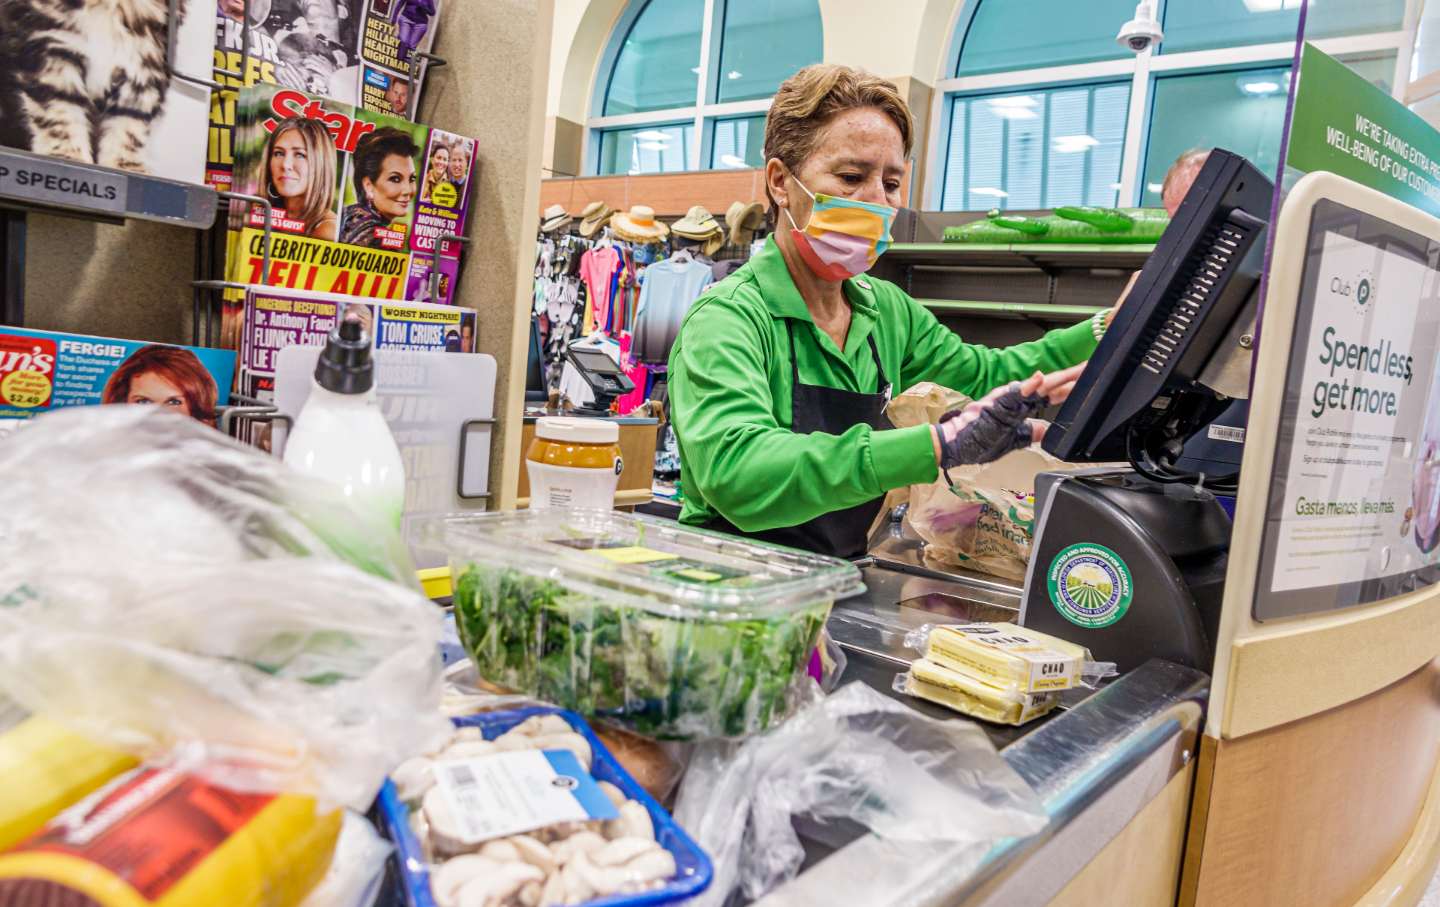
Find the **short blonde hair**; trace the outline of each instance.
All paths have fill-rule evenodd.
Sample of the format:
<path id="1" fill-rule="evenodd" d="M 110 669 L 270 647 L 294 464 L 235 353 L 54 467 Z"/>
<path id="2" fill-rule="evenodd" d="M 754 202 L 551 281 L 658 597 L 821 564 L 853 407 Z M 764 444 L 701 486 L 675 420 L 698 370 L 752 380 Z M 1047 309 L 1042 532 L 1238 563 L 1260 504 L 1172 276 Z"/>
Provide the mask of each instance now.
<path id="1" fill-rule="evenodd" d="M 900 133 L 905 157 L 909 157 L 912 149 L 914 130 L 913 119 L 907 104 L 893 83 L 863 70 L 837 64 L 815 64 L 803 68 L 780 85 L 769 108 L 764 141 L 765 159 L 778 158 L 794 174 L 814 152 L 821 129 L 836 115 L 848 110 L 867 107 L 876 107 L 893 121 Z M 777 207 L 767 188 L 772 217 Z"/>

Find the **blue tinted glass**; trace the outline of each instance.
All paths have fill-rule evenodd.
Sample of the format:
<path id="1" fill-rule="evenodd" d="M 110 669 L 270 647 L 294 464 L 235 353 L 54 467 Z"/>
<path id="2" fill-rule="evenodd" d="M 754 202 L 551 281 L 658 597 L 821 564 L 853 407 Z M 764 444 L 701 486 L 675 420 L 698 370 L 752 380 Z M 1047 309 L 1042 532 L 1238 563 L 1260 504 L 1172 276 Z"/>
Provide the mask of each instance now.
<path id="1" fill-rule="evenodd" d="M 625 129 L 604 130 L 600 134 L 600 161 L 598 171 L 600 175 L 629 174 L 633 175 L 684 171 L 689 168 L 689 154 L 694 141 L 694 123 L 667 125 L 648 125 Z"/>
<path id="2" fill-rule="evenodd" d="M 956 76 L 1132 57 L 1131 52 L 1117 44 L 1115 39 L 1122 25 L 1134 16 L 1135 0 L 983 0 L 964 33 Z M 1186 0 L 1198 6 L 1209 0 Z M 967 27 L 962 18 L 961 29 Z"/>
<path id="3" fill-rule="evenodd" d="M 822 58 L 822 28 L 818 0 L 725 0 L 721 49 L 716 92 L 717 101 L 724 102 L 765 98 L 774 94 L 780 83 L 804 66 L 820 62 Z"/>
<path id="4" fill-rule="evenodd" d="M 613 115 L 695 105 L 698 85 L 701 35 L 705 0 L 651 0 L 635 20 L 616 58 L 604 104 L 604 115 Z"/>
<path id="5" fill-rule="evenodd" d="M 766 118 L 763 114 L 757 116 L 719 120 L 714 123 L 714 133 L 710 166 L 714 169 L 755 168 L 764 165 L 763 142 Z"/>
<path id="6" fill-rule="evenodd" d="M 1163 27 L 1165 37 L 1160 52 L 1167 53 L 1229 47 L 1250 44 L 1295 41 L 1301 0 L 1169 0 L 1165 4 Z M 1358 33 L 1397 30 L 1403 27 L 1405 0 L 1325 0 L 1311 3 L 1307 15 L 1306 38 L 1310 40 Z"/>
<path id="7" fill-rule="evenodd" d="M 1026 92 L 955 99 L 952 106 L 942 210 L 1032 209 L 1074 204 L 1113 206 L 1117 203 L 1130 87 L 1128 83 L 1030 90 Z"/>
<path id="8" fill-rule="evenodd" d="M 1161 189 L 1168 167 L 1185 151 L 1199 147 L 1221 147 L 1246 157 L 1265 175 L 1276 173 L 1290 76 L 1289 66 L 1272 68 L 1160 77 L 1155 80 L 1153 108 L 1145 166 L 1142 205 L 1155 206 L 1161 205 Z M 1396 58 L 1391 54 L 1368 59 L 1347 61 L 1350 67 L 1388 93 L 1393 76 Z"/>

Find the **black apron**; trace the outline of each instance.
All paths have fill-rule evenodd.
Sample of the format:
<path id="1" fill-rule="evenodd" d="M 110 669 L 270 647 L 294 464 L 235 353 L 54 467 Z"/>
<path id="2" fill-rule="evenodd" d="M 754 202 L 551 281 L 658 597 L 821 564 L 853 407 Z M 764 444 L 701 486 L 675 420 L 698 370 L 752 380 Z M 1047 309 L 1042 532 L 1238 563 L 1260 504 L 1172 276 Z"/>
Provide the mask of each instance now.
<path id="1" fill-rule="evenodd" d="M 885 413 L 891 390 L 872 333 L 867 338 L 877 370 L 877 392 L 863 393 L 800 383 L 793 334 L 793 321 L 786 319 L 792 366 L 792 409 L 790 430 L 799 434 L 822 433 L 839 435 L 858 424 L 866 424 L 877 430 L 893 428 Z M 742 532 L 721 516 L 708 523 L 708 528 L 828 555 L 847 558 L 859 557 L 867 551 L 869 528 L 883 505 L 884 494 L 874 499 L 845 509 L 822 514 L 802 524 L 750 533 Z"/>

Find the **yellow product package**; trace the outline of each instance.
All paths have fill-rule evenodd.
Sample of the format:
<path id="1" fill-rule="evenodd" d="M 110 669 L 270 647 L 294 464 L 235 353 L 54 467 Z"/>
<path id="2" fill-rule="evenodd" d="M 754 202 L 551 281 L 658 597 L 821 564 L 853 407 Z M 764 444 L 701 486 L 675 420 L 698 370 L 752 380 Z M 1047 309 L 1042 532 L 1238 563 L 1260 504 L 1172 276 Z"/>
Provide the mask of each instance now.
<path id="1" fill-rule="evenodd" d="M 921 653 L 930 661 L 970 675 L 991 686 L 1028 693 L 1066 690 L 1079 685 L 1088 653 L 1085 648 L 1045 634 L 1007 622 L 941 626 L 930 629 Z"/>
<path id="2" fill-rule="evenodd" d="M 992 722 L 1013 725 L 1020 725 L 1046 714 L 1058 704 L 1058 695 L 1051 693 L 1029 694 L 995 688 L 983 683 L 968 675 L 924 659 L 919 659 L 912 664 L 910 671 L 897 677 L 896 690 L 945 706 L 961 713 Z"/>
<path id="3" fill-rule="evenodd" d="M 42 717 L 32 716 L 0 735 L 0 811 L 0 851 L 8 850 L 40 829 L 54 816 L 116 776 L 136 765 L 138 760 L 123 752 L 94 742 Z"/>

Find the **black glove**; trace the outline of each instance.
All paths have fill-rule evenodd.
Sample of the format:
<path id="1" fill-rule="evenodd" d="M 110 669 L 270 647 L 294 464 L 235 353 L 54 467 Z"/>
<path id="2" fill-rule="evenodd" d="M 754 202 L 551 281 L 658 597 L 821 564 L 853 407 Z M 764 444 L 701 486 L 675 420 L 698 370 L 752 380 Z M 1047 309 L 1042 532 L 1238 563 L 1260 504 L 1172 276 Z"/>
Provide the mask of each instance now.
<path id="1" fill-rule="evenodd" d="M 1012 383 L 1004 392 L 960 409 L 948 412 L 940 420 L 938 429 L 941 449 L 941 468 L 990 462 L 1012 451 L 1027 447 L 1033 442 L 1033 430 L 1029 420 L 1039 414 L 1048 403 L 1044 395 L 1024 396 L 1018 383 Z"/>

